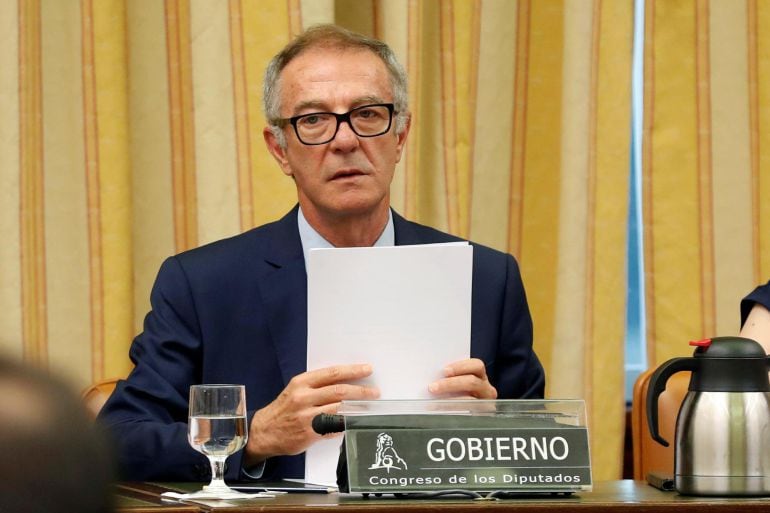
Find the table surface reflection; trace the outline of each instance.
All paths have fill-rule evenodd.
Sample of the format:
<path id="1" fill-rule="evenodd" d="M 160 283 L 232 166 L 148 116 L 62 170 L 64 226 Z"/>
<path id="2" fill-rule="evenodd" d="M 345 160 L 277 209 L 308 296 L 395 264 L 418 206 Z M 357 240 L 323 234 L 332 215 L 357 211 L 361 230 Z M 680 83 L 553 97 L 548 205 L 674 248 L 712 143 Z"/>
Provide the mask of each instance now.
<path id="1" fill-rule="evenodd" d="M 255 499 L 229 502 L 215 501 L 204 504 L 186 504 L 160 500 L 160 494 L 165 491 L 193 491 L 200 487 L 201 483 L 121 483 L 117 490 L 117 511 L 126 513 L 167 512 L 189 513 L 215 511 L 283 513 L 338 513 L 341 507 L 347 512 L 386 513 L 397 511 L 408 513 L 477 513 L 481 507 L 499 510 L 512 510 L 518 513 L 556 511 L 561 513 L 597 511 L 611 513 L 619 512 L 706 511 L 710 513 L 725 513 L 739 511 L 770 511 L 770 498 L 723 498 L 682 496 L 675 492 L 663 492 L 640 481 L 620 480 L 595 483 L 592 492 L 582 492 L 571 495 L 524 495 L 509 499 L 482 501 L 463 498 L 419 499 L 402 499 L 389 496 L 364 498 L 361 494 L 289 493 L 270 499 Z"/>

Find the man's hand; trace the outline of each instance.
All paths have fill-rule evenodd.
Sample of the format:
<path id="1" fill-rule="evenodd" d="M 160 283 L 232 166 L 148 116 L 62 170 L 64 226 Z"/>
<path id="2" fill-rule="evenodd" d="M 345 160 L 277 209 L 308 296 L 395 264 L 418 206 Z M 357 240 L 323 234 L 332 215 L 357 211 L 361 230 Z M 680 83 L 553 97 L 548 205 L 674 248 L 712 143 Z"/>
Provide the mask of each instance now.
<path id="1" fill-rule="evenodd" d="M 322 437 L 312 430 L 311 423 L 313 418 L 320 413 L 336 413 L 341 400 L 371 400 L 379 397 L 379 391 L 371 387 L 347 384 L 351 382 L 368 376 L 373 372 L 369 364 L 355 364 L 334 366 L 306 372 L 295 376 L 277 398 L 267 406 L 255 413 L 250 426 L 248 441 L 245 450 L 245 463 L 248 467 L 275 455 L 294 455 L 302 452 L 313 442 Z"/>
<path id="2" fill-rule="evenodd" d="M 452 363 L 444 368 L 444 378 L 429 384 L 429 391 L 436 396 L 457 398 L 464 397 L 483 399 L 497 399 L 497 390 L 489 383 L 484 362 L 476 358 L 469 358 Z"/>

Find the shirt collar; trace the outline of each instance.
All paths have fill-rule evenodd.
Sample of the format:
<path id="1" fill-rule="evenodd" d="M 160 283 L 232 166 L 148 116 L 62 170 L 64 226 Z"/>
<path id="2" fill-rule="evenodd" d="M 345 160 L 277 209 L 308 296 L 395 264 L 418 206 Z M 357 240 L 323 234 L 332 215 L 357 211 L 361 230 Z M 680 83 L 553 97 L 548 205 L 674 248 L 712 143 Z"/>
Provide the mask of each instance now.
<path id="1" fill-rule="evenodd" d="M 298 213 L 298 225 L 305 261 L 307 262 L 310 249 L 319 248 L 333 248 L 334 246 L 317 232 L 307 221 L 300 206 Z M 394 226 L 392 212 L 389 208 L 388 211 L 388 221 L 381 235 L 374 244 L 375 247 L 388 246 L 395 246 L 395 241 Z"/>

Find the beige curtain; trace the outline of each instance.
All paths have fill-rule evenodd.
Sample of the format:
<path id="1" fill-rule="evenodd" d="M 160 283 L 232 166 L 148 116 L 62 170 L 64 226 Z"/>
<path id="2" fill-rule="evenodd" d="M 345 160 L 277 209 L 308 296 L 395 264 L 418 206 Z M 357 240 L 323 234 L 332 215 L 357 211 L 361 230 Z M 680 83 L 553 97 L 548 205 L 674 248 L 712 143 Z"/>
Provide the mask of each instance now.
<path id="1" fill-rule="evenodd" d="M 587 404 L 595 479 L 619 478 L 622 460 L 625 257 L 630 132 L 630 71 L 633 13 L 632 0 L 229 0 L 17 0 L 0 2 L 0 198 L 0 345 L 5 351 L 68 374 L 77 385 L 129 372 L 127 349 L 148 308 L 149 289 L 163 257 L 244 230 L 282 215 L 297 200 L 292 184 L 271 160 L 262 142 L 261 73 L 269 57 L 302 28 L 320 22 L 333 22 L 388 40 L 409 70 L 414 126 L 393 186 L 393 206 L 408 217 L 514 254 L 520 261 L 535 324 L 535 345 L 548 373 L 548 398 L 584 398 Z"/>
<path id="2" fill-rule="evenodd" d="M 757 285 L 770 279 L 770 1 L 690 0 L 676 1 L 648 1 L 646 9 L 644 160 L 644 206 L 648 349 L 650 365 L 656 365 L 672 357 L 691 354 L 690 340 L 739 332 L 739 300 Z"/>

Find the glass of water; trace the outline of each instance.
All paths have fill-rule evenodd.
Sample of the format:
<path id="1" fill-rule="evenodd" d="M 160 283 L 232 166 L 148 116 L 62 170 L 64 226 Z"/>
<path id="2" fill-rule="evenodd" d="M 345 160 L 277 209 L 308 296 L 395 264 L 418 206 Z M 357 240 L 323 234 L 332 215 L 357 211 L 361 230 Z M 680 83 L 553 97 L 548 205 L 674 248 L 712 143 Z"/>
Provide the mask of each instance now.
<path id="1" fill-rule="evenodd" d="M 217 384 L 204 384 L 190 386 L 188 429 L 188 440 L 192 447 L 206 456 L 210 461 L 212 476 L 210 484 L 203 487 L 202 492 L 209 494 L 237 494 L 224 483 L 224 471 L 225 461 L 228 456 L 240 450 L 246 445 L 248 434 L 246 415 L 245 386 L 241 385 Z"/>

